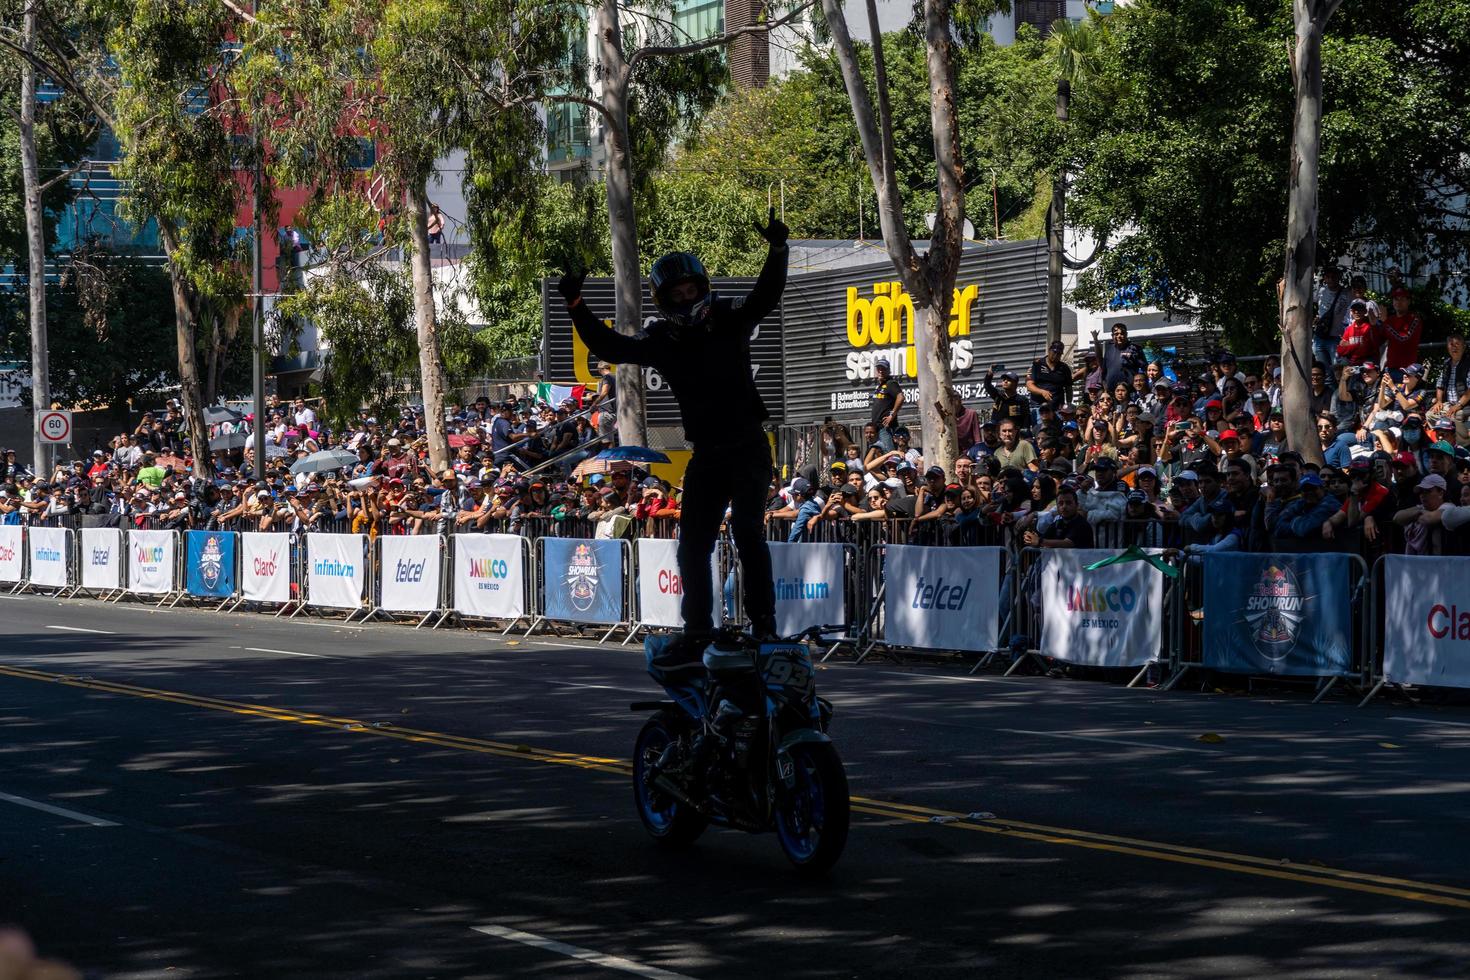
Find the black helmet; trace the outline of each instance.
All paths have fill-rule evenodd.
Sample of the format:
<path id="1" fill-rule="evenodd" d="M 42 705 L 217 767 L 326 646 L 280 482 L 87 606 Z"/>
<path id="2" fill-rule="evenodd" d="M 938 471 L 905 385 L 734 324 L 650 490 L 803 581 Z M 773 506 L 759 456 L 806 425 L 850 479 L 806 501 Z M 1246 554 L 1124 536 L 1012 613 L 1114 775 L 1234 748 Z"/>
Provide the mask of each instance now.
<path id="1" fill-rule="evenodd" d="M 668 253 L 656 261 L 650 272 L 650 284 L 655 304 L 663 315 L 678 326 L 696 325 L 703 322 L 709 314 L 712 299 L 709 278 L 702 264 L 695 255 L 685 252 Z M 693 302 L 676 303 L 669 299 L 666 294 L 669 288 L 681 282 L 693 282 L 699 287 L 700 295 Z"/>

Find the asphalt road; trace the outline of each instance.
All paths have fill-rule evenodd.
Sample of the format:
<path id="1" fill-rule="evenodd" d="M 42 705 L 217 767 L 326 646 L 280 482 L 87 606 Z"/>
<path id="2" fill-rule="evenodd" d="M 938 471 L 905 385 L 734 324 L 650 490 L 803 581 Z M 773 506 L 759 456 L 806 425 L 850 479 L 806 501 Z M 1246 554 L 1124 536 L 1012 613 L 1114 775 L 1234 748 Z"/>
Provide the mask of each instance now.
<path id="1" fill-rule="evenodd" d="M 1360 711 L 1347 699 L 1311 706 L 1305 692 L 1258 696 L 1131 690 L 1093 681 L 964 675 L 957 666 L 828 665 L 817 682 L 838 708 L 833 731 L 848 767 L 856 809 L 848 852 L 828 880 L 807 884 L 789 872 L 774 839 L 712 830 L 691 853 L 667 855 L 648 843 L 633 811 L 625 763 L 641 719 L 627 702 L 657 695 L 636 651 L 547 638 L 507 642 L 492 633 L 341 624 L 25 596 L 0 598 L 0 919 L 21 923 L 47 953 L 105 977 L 936 977 L 1462 977 L 1470 974 L 1470 711 L 1385 699 Z"/>

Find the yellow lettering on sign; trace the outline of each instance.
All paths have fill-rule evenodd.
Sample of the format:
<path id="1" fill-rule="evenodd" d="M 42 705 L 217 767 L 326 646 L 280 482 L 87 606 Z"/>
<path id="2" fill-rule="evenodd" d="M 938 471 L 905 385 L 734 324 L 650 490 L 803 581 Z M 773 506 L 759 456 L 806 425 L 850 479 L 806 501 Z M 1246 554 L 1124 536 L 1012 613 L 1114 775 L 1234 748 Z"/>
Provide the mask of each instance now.
<path id="1" fill-rule="evenodd" d="M 872 283 L 873 298 L 860 297 L 858 287 L 848 287 L 846 298 L 846 332 L 849 345 L 855 348 L 874 346 L 884 347 L 902 345 L 912 349 L 915 345 L 914 326 L 916 318 L 913 300 L 899 281 Z M 978 298 L 978 284 L 954 288 L 947 333 L 952 337 L 970 336 L 972 325 L 972 309 Z"/>
<path id="2" fill-rule="evenodd" d="M 574 374 L 578 382 L 584 385 L 596 385 L 599 380 L 593 369 L 593 359 L 590 351 L 583 341 L 579 333 L 573 328 L 572 333 Z M 613 327 L 613 320 L 603 320 L 609 328 Z"/>

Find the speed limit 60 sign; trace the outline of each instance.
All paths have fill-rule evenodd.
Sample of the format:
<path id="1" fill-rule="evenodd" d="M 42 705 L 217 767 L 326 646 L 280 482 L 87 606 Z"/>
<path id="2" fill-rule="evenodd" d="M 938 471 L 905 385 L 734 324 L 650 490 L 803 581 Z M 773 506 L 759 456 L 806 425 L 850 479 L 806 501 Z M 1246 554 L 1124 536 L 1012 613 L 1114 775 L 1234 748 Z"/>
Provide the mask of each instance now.
<path id="1" fill-rule="evenodd" d="M 48 443 L 66 443 L 70 441 L 72 433 L 72 415 L 70 411 L 49 410 L 37 413 L 37 430 L 41 441 Z"/>

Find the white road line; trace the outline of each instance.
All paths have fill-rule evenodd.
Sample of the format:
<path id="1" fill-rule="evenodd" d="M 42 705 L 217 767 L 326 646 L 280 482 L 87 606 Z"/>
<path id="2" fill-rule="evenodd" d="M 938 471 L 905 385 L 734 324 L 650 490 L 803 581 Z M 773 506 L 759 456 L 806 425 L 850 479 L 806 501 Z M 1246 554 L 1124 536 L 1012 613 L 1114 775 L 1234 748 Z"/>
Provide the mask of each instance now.
<path id="1" fill-rule="evenodd" d="M 251 652 L 259 652 L 295 656 L 328 659 L 327 655 L 300 652 L 268 648 L 242 647 L 243 650 Z"/>
<path id="2" fill-rule="evenodd" d="M 56 630 L 89 634 L 110 635 L 116 635 L 114 631 L 109 631 L 61 625 L 47 625 L 45 628 Z"/>
<path id="3" fill-rule="evenodd" d="M 1438 725 L 1455 727 L 1470 728 L 1470 722 L 1459 722 L 1449 721 L 1431 718 L 1422 718 L 1402 716 L 1390 716 L 1389 720 L 1402 721 L 1428 725 Z"/>
<path id="4" fill-rule="evenodd" d="M 601 953 L 541 936 L 495 925 L 472 926 L 475 932 L 541 949 L 610 969 L 629 973 L 652 980 L 692 980 L 685 975 L 642 964 L 628 959 Z"/>
<path id="5" fill-rule="evenodd" d="M 0 801 L 6 802 L 82 822 L 92 826 L 101 827 L 117 827 L 117 823 L 48 804 L 0 792 Z"/>
<path id="6" fill-rule="evenodd" d="M 1210 752 L 1210 750 L 1194 746 L 1170 746 L 1144 742 L 1095 736 L 1089 736 L 1066 733 L 1010 729 L 997 729 L 997 731 L 1013 734 L 1052 738 L 1077 740 L 1130 746 L 1160 751 Z"/>

